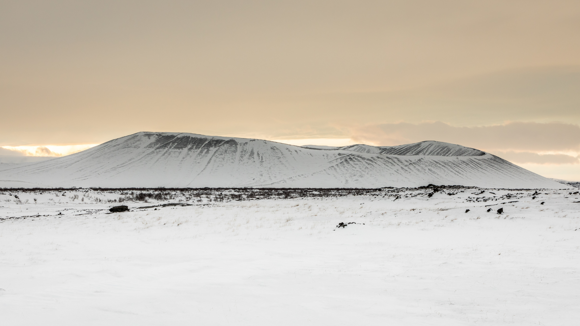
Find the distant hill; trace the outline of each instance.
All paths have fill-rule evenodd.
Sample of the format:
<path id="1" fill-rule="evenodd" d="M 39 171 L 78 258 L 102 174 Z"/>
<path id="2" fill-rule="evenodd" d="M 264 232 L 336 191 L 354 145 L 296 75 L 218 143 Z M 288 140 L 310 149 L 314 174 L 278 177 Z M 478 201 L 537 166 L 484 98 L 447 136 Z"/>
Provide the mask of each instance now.
<path id="1" fill-rule="evenodd" d="M 0 170 L 0 187 L 294 187 L 339 188 L 417 187 L 430 184 L 474 186 L 492 188 L 563 188 L 567 186 L 533 173 L 498 157 L 479 150 L 437 141 L 426 141 L 407 145 L 378 147 L 366 145 L 355 145 L 340 147 L 306 146 L 301 147 L 264 140 L 208 136 L 186 133 L 140 132 L 110 141 L 82 152 L 42 162 Z"/>
<path id="2" fill-rule="evenodd" d="M 562 184 L 571 186 L 576 188 L 580 188 L 580 182 L 570 181 L 556 179 L 552 179 L 555 181 Z"/>

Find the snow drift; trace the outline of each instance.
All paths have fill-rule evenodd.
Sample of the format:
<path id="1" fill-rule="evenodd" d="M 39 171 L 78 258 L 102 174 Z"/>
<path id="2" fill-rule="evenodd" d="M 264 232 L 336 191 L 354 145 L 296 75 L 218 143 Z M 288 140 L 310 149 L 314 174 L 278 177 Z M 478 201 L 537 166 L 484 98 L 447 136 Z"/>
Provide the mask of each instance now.
<path id="1" fill-rule="evenodd" d="M 43 162 L 0 170 L 0 187 L 313 187 L 328 188 L 332 187 L 373 188 L 392 186 L 397 187 L 416 187 L 430 184 L 474 186 L 492 188 L 562 188 L 566 186 L 526 170 L 496 156 L 474 149 L 448 143 L 429 141 L 399 146 L 379 147 L 364 145 L 355 145 L 343 147 L 294 146 L 265 140 L 219 137 L 215 137 L 186 133 L 141 132 L 116 139 L 76 154 Z"/>

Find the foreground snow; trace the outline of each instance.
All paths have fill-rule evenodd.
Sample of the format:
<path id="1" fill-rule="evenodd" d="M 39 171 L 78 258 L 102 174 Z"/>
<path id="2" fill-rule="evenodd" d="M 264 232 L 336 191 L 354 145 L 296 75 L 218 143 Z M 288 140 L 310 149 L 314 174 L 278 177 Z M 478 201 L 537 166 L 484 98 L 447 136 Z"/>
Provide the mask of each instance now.
<path id="1" fill-rule="evenodd" d="M 206 198 L 182 197 L 180 202 L 194 204 L 186 207 L 175 206 L 134 209 L 140 206 L 154 206 L 163 202 L 141 203 L 129 202 L 132 212 L 108 215 L 105 209 L 121 194 L 81 190 L 77 191 L 36 193 L 0 191 L 0 313 L 3 325 L 402 325 L 576 325 L 580 317 L 580 202 L 580 195 L 571 191 L 516 191 L 465 189 L 449 189 L 433 193 L 430 189 L 406 189 L 329 198 L 306 198 L 219 202 Z M 357 222 L 344 228 L 335 228 L 339 222 Z M 504 214 L 496 214 L 498 208 L 504 208 Z"/>

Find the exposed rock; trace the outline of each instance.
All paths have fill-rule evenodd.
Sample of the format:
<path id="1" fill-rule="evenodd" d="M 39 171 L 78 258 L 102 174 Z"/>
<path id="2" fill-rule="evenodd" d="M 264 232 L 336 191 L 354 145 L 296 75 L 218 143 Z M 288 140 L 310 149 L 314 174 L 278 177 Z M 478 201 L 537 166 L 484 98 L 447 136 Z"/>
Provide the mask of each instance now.
<path id="1" fill-rule="evenodd" d="M 110 212 L 115 213 L 120 212 L 124 212 L 129 211 L 129 210 L 128 206 L 124 205 L 119 205 L 121 206 L 115 206 L 109 209 Z"/>

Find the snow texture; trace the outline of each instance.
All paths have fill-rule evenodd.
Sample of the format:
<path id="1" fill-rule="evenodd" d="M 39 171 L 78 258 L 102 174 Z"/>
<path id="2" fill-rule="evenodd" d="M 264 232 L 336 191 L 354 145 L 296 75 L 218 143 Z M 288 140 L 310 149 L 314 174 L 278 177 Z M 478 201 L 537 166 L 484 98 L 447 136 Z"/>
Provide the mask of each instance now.
<path id="1" fill-rule="evenodd" d="M 366 145 L 355 145 L 343 147 L 295 146 L 265 140 L 219 137 L 214 137 L 185 133 L 141 132 L 113 140 L 76 154 L 44 162 L 0 170 L 0 187 L 247 187 L 377 188 L 382 187 L 416 187 L 430 184 L 474 186 L 496 188 L 562 188 L 567 186 L 543 177 L 517 166 L 496 156 L 471 148 L 435 141 L 426 141 L 414 144 L 388 147 L 377 147 Z"/>
<path id="2" fill-rule="evenodd" d="M 3 325 L 376 325 L 577 325 L 580 318 L 580 196 L 577 190 L 509 190 L 450 187 L 413 189 L 388 189 L 371 191 L 275 190 L 119 190 L 0 191 L 0 318 Z M 108 214 L 109 206 L 127 204 L 132 212 Z"/>

